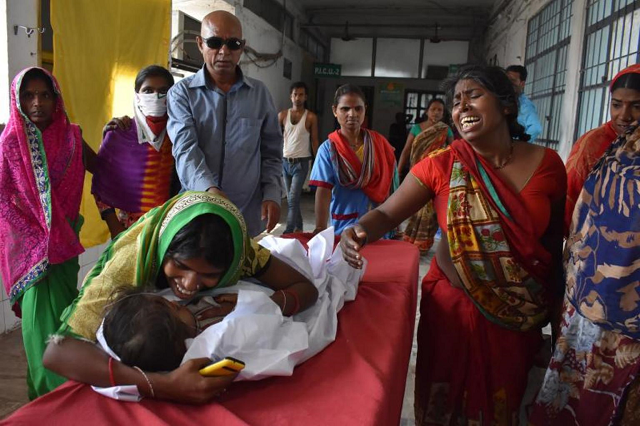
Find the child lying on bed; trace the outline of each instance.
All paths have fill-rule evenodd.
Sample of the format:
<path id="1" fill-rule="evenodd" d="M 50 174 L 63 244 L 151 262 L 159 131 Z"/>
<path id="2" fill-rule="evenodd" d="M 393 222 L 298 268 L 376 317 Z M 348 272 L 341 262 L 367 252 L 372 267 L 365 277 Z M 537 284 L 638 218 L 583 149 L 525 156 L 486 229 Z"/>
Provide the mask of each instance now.
<path id="1" fill-rule="evenodd" d="M 122 362 L 130 366 L 136 366 L 148 372 L 171 371 L 179 367 L 187 350 L 186 343 L 187 339 L 194 338 L 199 332 L 199 327 L 194 315 L 188 308 L 167 300 L 163 297 L 146 289 L 140 288 L 128 288 L 117 292 L 112 297 L 113 301 L 109 306 L 102 325 L 102 336 L 105 340 L 100 342 L 104 349 L 108 348 L 119 357 Z"/>
<path id="2" fill-rule="evenodd" d="M 244 361 L 247 365 L 236 380 L 256 380 L 275 375 L 291 375 L 294 367 L 318 353 L 335 339 L 337 328 L 337 314 L 346 301 L 354 300 L 363 271 L 350 268 L 343 259 L 339 248 L 333 253 L 333 235 L 323 232 L 308 242 L 308 253 L 298 241 L 267 237 L 260 242 L 277 256 L 311 279 L 319 293 L 317 303 L 305 311 L 292 317 L 283 316 L 280 307 L 269 298 L 272 291 L 254 283 L 241 281 L 235 286 L 213 291 L 207 298 L 210 305 L 229 297 L 237 299 L 236 308 L 221 321 L 211 325 L 199 323 L 195 318 L 207 305 L 206 301 L 187 307 L 165 300 L 160 294 L 132 290 L 119 294 L 111 305 L 97 334 L 98 341 L 109 354 L 127 364 L 148 371 L 168 371 L 191 359 L 204 357 L 216 360 L 230 356 Z M 120 399 L 119 390 L 97 390 L 103 394 Z M 238 295 L 228 295 L 221 292 L 232 292 Z"/>

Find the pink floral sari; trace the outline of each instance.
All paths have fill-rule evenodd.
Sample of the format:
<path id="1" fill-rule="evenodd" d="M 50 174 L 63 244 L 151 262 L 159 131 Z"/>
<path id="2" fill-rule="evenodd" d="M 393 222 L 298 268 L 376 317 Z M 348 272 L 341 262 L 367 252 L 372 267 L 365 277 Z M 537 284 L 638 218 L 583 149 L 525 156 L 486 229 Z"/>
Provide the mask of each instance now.
<path id="1" fill-rule="evenodd" d="M 0 139 L 0 269 L 5 289 L 13 304 L 31 287 L 37 283 L 46 275 L 49 265 L 62 263 L 80 254 L 83 250 L 76 233 L 84 176 L 84 168 L 82 158 L 82 139 L 79 127 L 70 123 L 65 110 L 58 83 L 48 71 L 38 68 L 51 79 L 57 97 L 52 123 L 42 133 L 21 109 L 19 96 L 21 84 L 26 73 L 35 68 L 28 68 L 19 73 L 12 82 L 11 89 L 10 119 Z"/>

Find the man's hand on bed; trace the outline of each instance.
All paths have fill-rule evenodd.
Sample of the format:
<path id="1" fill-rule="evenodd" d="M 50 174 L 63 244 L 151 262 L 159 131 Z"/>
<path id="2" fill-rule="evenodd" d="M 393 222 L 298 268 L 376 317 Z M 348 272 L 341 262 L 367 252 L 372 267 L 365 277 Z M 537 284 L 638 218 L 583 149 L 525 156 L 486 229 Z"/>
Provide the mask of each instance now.
<path id="1" fill-rule="evenodd" d="M 200 322 L 212 318 L 219 317 L 223 317 L 227 315 L 232 312 L 235 307 L 237 303 L 237 294 L 224 294 L 214 297 L 214 300 L 221 306 L 213 306 L 207 309 L 200 312 L 196 315 L 196 319 Z"/>
<path id="2" fill-rule="evenodd" d="M 212 377 L 207 377 L 200 375 L 199 370 L 207 365 L 211 364 L 211 360 L 207 358 L 196 358 L 188 361 L 175 370 L 167 374 L 155 374 L 150 377 L 155 386 L 156 398 L 168 400 L 181 403 L 192 404 L 203 404 L 208 402 L 224 393 L 231 384 L 238 374 L 228 376 Z"/>
<path id="3" fill-rule="evenodd" d="M 367 232 L 361 225 L 357 224 L 346 228 L 341 235 L 340 246 L 342 250 L 343 257 L 347 262 L 348 264 L 357 269 L 361 269 L 363 265 L 363 260 L 360 251 L 367 241 Z"/>

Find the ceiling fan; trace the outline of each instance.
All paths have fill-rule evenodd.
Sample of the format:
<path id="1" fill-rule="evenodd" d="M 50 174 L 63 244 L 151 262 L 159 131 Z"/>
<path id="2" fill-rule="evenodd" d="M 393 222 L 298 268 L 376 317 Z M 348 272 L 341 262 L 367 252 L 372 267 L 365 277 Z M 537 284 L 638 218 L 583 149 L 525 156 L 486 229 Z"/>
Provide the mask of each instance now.
<path id="1" fill-rule="evenodd" d="M 435 33 L 433 37 L 429 38 L 429 41 L 432 43 L 439 43 L 443 40 L 438 36 L 438 29 L 441 29 L 441 27 L 439 27 L 437 21 L 435 24 Z"/>
<path id="2" fill-rule="evenodd" d="M 357 40 L 357 38 L 350 36 L 349 31 L 348 21 L 345 22 L 345 26 L 344 35 L 340 38 L 345 42 Z"/>

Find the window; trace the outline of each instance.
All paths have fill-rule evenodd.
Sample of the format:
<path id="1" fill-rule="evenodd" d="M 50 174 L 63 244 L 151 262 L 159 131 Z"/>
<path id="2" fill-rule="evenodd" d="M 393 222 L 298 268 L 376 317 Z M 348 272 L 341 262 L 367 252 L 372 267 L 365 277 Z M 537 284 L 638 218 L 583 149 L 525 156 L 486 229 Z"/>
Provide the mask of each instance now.
<path id="1" fill-rule="evenodd" d="M 525 66 L 528 72 L 528 76 L 525 88 L 525 93 L 535 105 L 543 130 L 535 143 L 555 149 L 559 147 L 561 108 L 566 85 L 566 71 L 567 55 L 571 37 L 571 21 L 573 0 L 553 0 L 529 21 L 526 45 Z"/>
<path id="2" fill-rule="evenodd" d="M 376 49 L 375 77 L 419 78 L 420 39 L 387 38 L 377 38 Z"/>
<path id="3" fill-rule="evenodd" d="M 468 62 L 469 50 L 469 41 L 443 41 L 435 44 L 428 39 L 424 41 L 423 54 L 423 67 L 421 75 L 429 79 L 434 79 L 438 80 L 442 78 L 442 74 L 436 74 L 436 78 L 429 78 L 429 67 L 432 71 L 438 68 L 432 68 L 440 66 L 448 68 L 451 65 L 465 64 Z M 444 77 L 448 76 L 445 72 Z"/>
<path id="4" fill-rule="evenodd" d="M 332 38 L 331 41 L 330 59 L 331 63 L 341 64 L 341 75 L 352 77 L 372 77 L 372 62 L 373 42 L 373 38 L 360 38 L 350 41 L 346 41 L 336 38 Z M 359 54 L 354 54 L 355 51 Z"/>
<path id="5" fill-rule="evenodd" d="M 287 79 L 291 80 L 292 76 L 292 62 L 286 58 L 284 58 L 283 65 L 283 77 L 287 78 Z"/>
<path id="6" fill-rule="evenodd" d="M 609 120 L 609 107 L 610 97 L 608 93 L 608 87 L 615 74 L 629 65 L 637 63 L 639 59 L 638 47 L 640 34 L 640 2 L 629 0 L 588 0 L 587 19 L 579 95 L 578 116 L 574 140 L 578 139 L 581 135 Z"/>
<path id="7" fill-rule="evenodd" d="M 284 31 L 285 36 L 293 40 L 294 18 L 281 4 L 274 0 L 244 0 L 244 7 L 263 19 L 272 26 L 279 31 Z"/>
<path id="8" fill-rule="evenodd" d="M 312 34 L 308 30 L 304 29 L 300 29 L 299 36 L 299 45 L 319 61 L 325 61 L 325 48 L 323 44 Z"/>
<path id="9" fill-rule="evenodd" d="M 405 114 L 411 116 L 410 123 L 415 124 L 417 118 L 418 120 L 426 113 L 427 105 L 432 98 L 446 99 L 444 93 L 438 92 L 412 91 L 407 90 L 405 93 L 405 106 L 404 110 Z"/>

